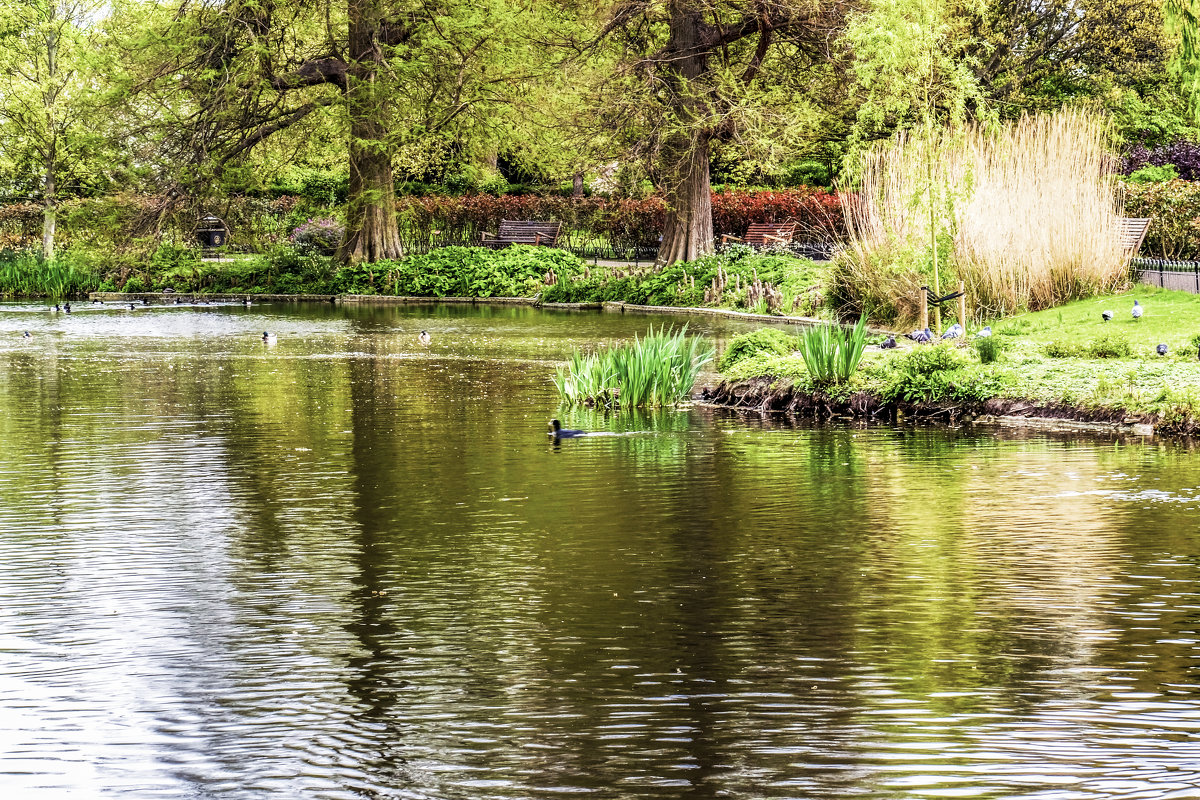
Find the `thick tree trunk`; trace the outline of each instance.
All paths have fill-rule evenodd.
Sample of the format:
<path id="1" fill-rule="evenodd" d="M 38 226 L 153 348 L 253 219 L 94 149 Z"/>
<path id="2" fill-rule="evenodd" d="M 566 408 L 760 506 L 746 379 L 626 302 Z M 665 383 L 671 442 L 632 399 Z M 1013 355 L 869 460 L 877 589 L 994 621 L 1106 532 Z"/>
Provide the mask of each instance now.
<path id="1" fill-rule="evenodd" d="M 655 265 L 663 266 L 679 261 L 689 261 L 714 252 L 714 242 L 707 136 L 695 136 L 689 141 L 681 142 L 674 161 L 670 183 L 663 188 L 667 205 L 664 233 Z"/>
<path id="2" fill-rule="evenodd" d="M 387 117 L 388 93 L 380 76 L 385 57 L 379 38 L 382 16 L 379 0 L 351 0 L 348 5 L 350 18 L 348 51 L 350 66 L 346 92 L 347 107 L 350 120 L 349 187 L 346 230 L 336 258 L 342 263 L 374 262 L 381 259 L 400 258 L 403 254 L 398 231 L 390 147 L 387 142 L 385 123 Z"/>
<path id="3" fill-rule="evenodd" d="M 584 174 L 580 171 L 576 171 L 573 176 L 573 182 L 572 197 L 584 197 Z"/>
<path id="4" fill-rule="evenodd" d="M 670 37 L 666 48 L 668 67 L 667 83 L 672 87 L 668 128 L 664 133 L 659 162 L 660 186 L 668 205 L 663 236 L 656 265 L 660 267 L 682 260 L 691 260 L 714 251 L 708 151 L 710 134 L 705 128 L 704 115 L 697 89 L 708 73 L 708 48 L 703 44 L 706 28 L 701 5 L 692 0 L 673 0 L 670 4 Z"/>

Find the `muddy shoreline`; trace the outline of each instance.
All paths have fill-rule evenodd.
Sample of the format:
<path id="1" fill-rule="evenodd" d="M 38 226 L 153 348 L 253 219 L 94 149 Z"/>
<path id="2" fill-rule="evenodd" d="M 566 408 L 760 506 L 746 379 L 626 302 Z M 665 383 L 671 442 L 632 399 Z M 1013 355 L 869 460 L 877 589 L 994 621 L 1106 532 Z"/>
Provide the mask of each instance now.
<path id="1" fill-rule="evenodd" d="M 766 376 L 738 381 L 724 381 L 701 390 L 697 402 L 720 407 L 792 414 L 802 418 L 821 420 L 850 420 L 888 422 L 910 420 L 953 425 L 972 423 L 1064 430 L 1076 430 L 1141 435 L 1197 435 L 1200 429 L 1195 422 L 1169 422 L 1151 414 L 1131 414 L 1121 409 L 1080 407 L 1012 398 L 994 398 L 978 403 L 946 402 L 889 402 L 870 392 L 856 392 L 842 398 L 794 387 L 790 381 Z"/>

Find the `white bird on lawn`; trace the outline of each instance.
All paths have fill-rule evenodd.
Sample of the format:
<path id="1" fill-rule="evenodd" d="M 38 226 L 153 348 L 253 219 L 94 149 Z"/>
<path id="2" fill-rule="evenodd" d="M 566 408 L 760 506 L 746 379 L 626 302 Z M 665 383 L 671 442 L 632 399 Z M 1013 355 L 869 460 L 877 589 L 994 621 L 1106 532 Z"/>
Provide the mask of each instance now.
<path id="1" fill-rule="evenodd" d="M 1144 308 L 1140 306 L 1138 301 L 1135 299 L 1132 311 L 1132 315 L 1133 319 L 1138 320 L 1142 317 L 1144 312 Z"/>

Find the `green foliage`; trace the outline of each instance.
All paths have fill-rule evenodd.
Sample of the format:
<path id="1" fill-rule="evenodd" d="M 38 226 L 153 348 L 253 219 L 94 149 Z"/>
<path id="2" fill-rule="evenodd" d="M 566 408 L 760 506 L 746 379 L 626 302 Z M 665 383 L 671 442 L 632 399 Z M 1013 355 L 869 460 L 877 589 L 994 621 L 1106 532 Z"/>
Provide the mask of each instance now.
<path id="1" fill-rule="evenodd" d="M 758 330 L 738 335 L 732 339 L 718 362 L 718 369 L 723 373 L 742 360 L 763 354 L 787 355 L 795 349 L 797 342 L 796 337 L 777 328 L 763 328 Z"/>
<path id="2" fill-rule="evenodd" d="M 410 256 L 401 260 L 359 264 L 338 269 L 335 281 L 337 291 L 346 293 L 444 297 L 451 296 L 480 297 L 513 296 L 532 296 L 540 290 L 545 280 L 563 280 L 581 272 L 584 266 L 578 258 L 564 251 L 551 248 L 519 245 L 497 250 L 475 247 L 449 247 L 432 250 L 426 254 Z"/>
<path id="3" fill-rule="evenodd" d="M 921 345 L 894 359 L 892 365 L 895 370 L 916 375 L 931 375 L 935 373 L 958 369 L 966 365 L 965 357 L 953 343 L 940 341 L 927 345 Z"/>
<path id="4" fill-rule="evenodd" d="M 972 343 L 982 364 L 987 364 L 995 362 L 1001 358 L 1005 345 L 1004 341 L 996 335 L 980 338 L 976 338 Z"/>
<path id="5" fill-rule="evenodd" d="M 1048 343 L 1043 346 L 1043 351 L 1046 356 L 1052 358 L 1072 358 L 1081 357 L 1084 353 L 1084 349 L 1079 343 L 1063 340 L 1055 340 Z"/>
<path id="6" fill-rule="evenodd" d="M 64 252 L 52 261 L 45 261 L 39 254 L 27 251 L 19 253 L 4 251 L 0 256 L 0 295 L 26 297 L 42 296 L 57 299 L 80 295 L 93 290 L 99 283 L 99 277 L 96 272 Z"/>
<path id="7" fill-rule="evenodd" d="M 1169 164 L 1160 166 L 1149 165 L 1141 168 L 1130 174 L 1125 180 L 1135 184 L 1158 183 L 1179 179 L 1179 174 L 1174 165 Z"/>
<path id="8" fill-rule="evenodd" d="M 866 318 L 864 314 L 852 329 L 848 330 L 842 326 L 828 325 L 817 326 L 804 330 L 800 336 L 800 351 L 813 381 L 819 384 L 844 383 L 855 372 L 862 357 L 866 342 Z"/>
<path id="9" fill-rule="evenodd" d="M 568 404 L 593 404 L 626 408 L 675 405 L 688 397 L 703 366 L 714 358 L 713 348 L 700 337 L 686 335 L 685 326 L 677 332 L 651 329 L 644 338 L 637 339 L 632 343 L 586 355 L 576 350 L 566 367 L 559 367 L 553 380 L 563 401 Z"/>
<path id="10" fill-rule="evenodd" d="M 1132 356 L 1132 347 L 1127 337 L 1120 333 L 1113 332 L 1099 335 L 1092 340 L 1087 349 L 1087 354 L 1094 358 L 1128 358 Z"/>
<path id="11" fill-rule="evenodd" d="M 564 280 L 546 289 L 542 299 L 547 302 L 592 302 L 621 301 L 638 304 L 665 306 L 716 306 L 746 308 L 755 281 L 778 292 L 779 305 L 771 311 L 785 313 L 797 308 L 812 315 L 820 310 L 824 302 L 821 286 L 826 269 L 809 260 L 780 255 L 760 254 L 745 246 L 733 246 L 720 253 L 687 262 L 677 262 L 656 271 L 649 267 L 642 270 L 614 269 L 587 269 L 576 279 Z"/>

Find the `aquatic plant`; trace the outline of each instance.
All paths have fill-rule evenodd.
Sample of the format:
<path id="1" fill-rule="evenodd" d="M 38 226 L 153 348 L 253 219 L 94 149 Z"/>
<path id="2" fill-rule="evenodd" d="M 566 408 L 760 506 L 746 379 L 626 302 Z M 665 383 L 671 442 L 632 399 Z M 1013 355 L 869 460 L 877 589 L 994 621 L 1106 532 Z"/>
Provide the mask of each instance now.
<path id="1" fill-rule="evenodd" d="M 564 403 L 571 404 L 591 404 L 627 408 L 675 405 L 688 397 L 703 366 L 714 358 L 714 348 L 701 337 L 687 335 L 687 325 L 678 331 L 651 328 L 646 336 L 615 348 L 588 354 L 575 351 L 566 366 L 557 368 L 554 382 Z"/>
<path id="2" fill-rule="evenodd" d="M 27 251 L 19 253 L 7 252 L 0 256 L 0 294 L 25 297 L 45 296 L 57 299 L 86 292 L 95 288 L 100 279 L 94 270 L 78 265 L 68 252 L 50 261 L 45 261 L 36 253 Z"/>
<path id="3" fill-rule="evenodd" d="M 800 351 L 810 374 L 815 383 L 822 384 L 841 383 L 847 381 L 857 368 L 866 345 L 866 316 L 862 315 L 852 330 L 836 325 L 822 325 L 807 329 L 800 335 Z"/>

